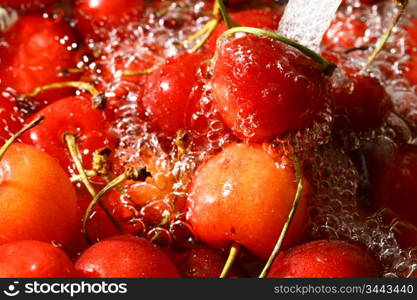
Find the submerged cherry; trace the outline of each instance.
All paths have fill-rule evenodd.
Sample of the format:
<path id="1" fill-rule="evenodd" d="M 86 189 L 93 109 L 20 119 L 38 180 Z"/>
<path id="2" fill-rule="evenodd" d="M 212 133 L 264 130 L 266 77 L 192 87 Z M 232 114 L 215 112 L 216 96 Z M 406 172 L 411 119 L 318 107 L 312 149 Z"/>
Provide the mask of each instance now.
<path id="1" fill-rule="evenodd" d="M 346 70 L 346 80 L 338 87 L 334 88 L 335 111 L 338 116 L 336 119 L 336 129 L 352 129 L 355 131 L 365 131 L 380 126 L 383 122 L 393 110 L 394 106 L 390 97 L 378 79 L 369 74 Z"/>
<path id="2" fill-rule="evenodd" d="M 377 277 L 378 273 L 376 264 L 372 257 L 358 246 L 341 241 L 335 241 L 319 240 L 300 245 L 290 249 L 278 256 L 271 268 L 268 277 L 285 278 L 358 278 Z"/>
<path id="3" fill-rule="evenodd" d="M 20 241 L 8 243 L 9 244 L 0 245 L 0 278 L 63 278 L 74 277 L 76 276 L 74 265 L 63 251 L 49 243 L 31 240 L 27 240 L 23 241 Z"/>
<path id="4" fill-rule="evenodd" d="M 4 4 L 10 7 L 17 8 L 15 9 L 35 10 L 42 8 L 49 4 L 56 2 L 58 0 L 0 0 L 0 4 Z"/>
<path id="5" fill-rule="evenodd" d="M 198 71 L 200 66 L 203 62 L 205 56 L 201 54 L 185 54 L 172 59 L 168 59 L 166 63 L 153 72 L 149 77 L 146 84 L 142 101 L 146 111 L 151 121 L 157 125 L 162 131 L 170 135 L 174 134 L 180 129 L 187 129 L 191 127 L 191 118 L 198 104 L 202 93 L 202 84 L 199 79 Z"/>
<path id="6" fill-rule="evenodd" d="M 74 6 L 74 13 L 78 29 L 83 36 L 95 38 L 102 37 L 108 31 L 121 25 L 129 22 L 138 20 L 142 16 L 145 9 L 146 1 L 142 0 L 120 0 L 116 1 L 112 0 L 76 0 Z"/>
<path id="7" fill-rule="evenodd" d="M 146 240 L 130 236 L 117 236 L 98 243 L 92 246 L 83 253 L 76 262 L 75 267 L 81 276 L 89 278 L 93 277 L 98 278 L 161 278 L 180 277 L 175 266 L 171 261 L 163 252 Z"/>
<path id="8" fill-rule="evenodd" d="M 226 248 L 233 242 L 237 242 L 250 250 L 262 258 L 267 258 L 272 251 L 292 206 L 297 188 L 294 170 L 284 160 L 279 162 L 274 161 L 260 145 L 232 144 L 215 156 L 209 159 L 198 169 L 190 190 L 188 219 L 191 223 L 196 234 L 202 241 L 216 248 Z M 302 235 L 306 219 L 306 207 L 309 196 L 309 189 L 307 181 L 293 221 L 284 240 L 284 247 L 288 247 L 297 241 Z"/>
<path id="9" fill-rule="evenodd" d="M 417 147 L 409 144 L 398 149 L 396 153 L 392 157 L 383 170 L 378 175 L 372 190 L 373 190 L 373 204 L 374 208 L 384 208 L 388 207 L 392 210 L 404 220 L 417 226 L 417 202 L 415 199 L 415 195 L 417 192 Z"/>
<path id="10" fill-rule="evenodd" d="M 2 89 L 11 88 L 19 95 L 31 93 L 36 88 L 48 84 L 75 79 L 79 75 L 62 76 L 63 71 L 76 67 L 76 63 L 72 51 L 78 46 L 76 36 L 71 28 L 64 20 L 60 19 L 45 18 L 38 15 L 25 15 L 20 18 L 3 36 L 5 42 L 0 46 L 0 77 L 1 81 L 0 86 Z M 67 89 L 56 89 L 42 93 L 35 98 L 42 102 L 50 102 L 72 93 Z"/>
<path id="11" fill-rule="evenodd" d="M 214 102 L 225 122 L 239 138 L 259 142 L 281 135 L 289 131 L 301 129 L 311 124 L 319 112 L 324 106 L 329 96 L 330 88 L 325 74 L 319 69 L 314 61 L 299 51 L 281 42 L 264 37 L 250 34 L 239 38 L 227 38 L 218 45 L 212 82 Z"/>

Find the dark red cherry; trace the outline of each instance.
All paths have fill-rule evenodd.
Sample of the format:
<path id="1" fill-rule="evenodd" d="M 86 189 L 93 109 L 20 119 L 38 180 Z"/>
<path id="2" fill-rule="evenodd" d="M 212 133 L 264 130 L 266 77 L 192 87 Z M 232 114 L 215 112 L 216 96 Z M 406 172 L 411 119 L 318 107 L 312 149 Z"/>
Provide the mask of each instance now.
<path id="1" fill-rule="evenodd" d="M 378 79 L 367 73 L 363 73 L 356 71 L 346 70 L 346 79 L 340 86 L 334 89 L 334 96 L 336 107 L 336 113 L 338 116 L 336 119 L 336 129 L 343 129 L 349 128 L 355 131 L 364 131 L 375 128 L 381 125 L 382 123 L 393 110 L 394 106 L 390 97 Z"/>
<path id="2" fill-rule="evenodd" d="M 202 88 L 202 84 L 199 80 L 198 71 L 201 64 L 205 57 L 203 54 L 185 54 L 175 58 L 168 59 L 166 63 L 153 72 L 149 77 L 144 90 L 143 103 L 145 110 L 151 121 L 165 133 L 170 135 L 174 134 L 177 130 L 190 127 L 193 110 L 197 108 L 197 103 L 201 96 Z"/>
<path id="3" fill-rule="evenodd" d="M 5 141 L 9 139 L 15 133 L 22 128 L 22 120 L 16 107 L 15 103 L 10 100 L 6 97 L 0 94 L 0 145 L 3 145 Z"/>
<path id="4" fill-rule="evenodd" d="M 407 145 L 399 148 L 377 178 L 373 188 L 373 204 L 374 208 L 385 208 L 387 207 L 394 211 L 400 218 L 417 226 L 417 202 L 415 198 L 417 191 L 417 147 L 411 145 Z"/>
<path id="5" fill-rule="evenodd" d="M 116 1 L 112 0 L 77 0 L 74 5 L 74 15 L 77 22 L 77 27 L 80 33 L 85 37 L 89 37 L 96 38 L 105 36 L 107 31 L 129 22 L 138 20 L 143 15 L 146 4 L 144 0 L 120 0 Z"/>
<path id="6" fill-rule="evenodd" d="M 250 9 L 241 11 L 231 15 L 231 19 L 241 26 L 252 27 L 264 29 L 268 29 L 274 31 L 278 29 L 279 22 L 281 18 L 281 13 L 271 9 L 267 8 L 260 8 L 256 9 Z M 223 32 L 227 30 L 227 27 L 225 23 L 221 23 L 210 38 L 205 45 L 205 49 L 212 54 L 216 48 L 216 42 Z"/>
<path id="7" fill-rule="evenodd" d="M 301 129 L 311 124 L 328 99 L 330 89 L 327 78 L 319 69 L 314 61 L 295 49 L 278 41 L 253 35 L 247 35 L 239 38 L 228 38 L 218 45 L 217 54 L 212 81 L 214 102 L 225 122 L 238 137 L 252 141 L 259 142 L 293 130 Z"/>
<path id="8" fill-rule="evenodd" d="M 268 276 L 274 278 L 358 278 L 377 277 L 378 273 L 376 264 L 372 257 L 358 246 L 341 241 L 333 241 L 321 240 L 311 242 L 297 246 L 286 251 L 277 257 L 272 266 Z"/>
<path id="9" fill-rule="evenodd" d="M 93 152 L 104 147 L 114 148 L 115 144 L 115 139 L 109 132 L 109 124 L 103 111 L 92 107 L 91 99 L 79 96 L 75 96 L 62 99 L 51 104 L 44 108 L 31 118 L 32 119 L 40 115 L 44 115 L 45 119 L 41 124 L 22 136 L 23 141 L 36 147 L 48 153 L 59 161 L 63 169 L 72 173 L 75 168 L 67 146 L 64 140 L 65 133 L 74 133 L 77 137 L 77 141 L 83 161 L 85 169 L 91 169 L 92 156 Z"/>
<path id="10" fill-rule="evenodd" d="M 219 251 L 211 248 L 205 245 L 201 244 L 202 245 L 197 245 L 190 249 L 183 251 L 173 253 L 174 260 L 180 273 L 182 277 L 191 278 L 218 278 L 222 271 L 225 264 L 226 260 L 223 254 Z"/>
<path id="11" fill-rule="evenodd" d="M 65 76 L 61 76 L 63 71 L 67 69 L 74 68 L 76 64 L 73 51 L 77 46 L 77 39 L 71 27 L 60 19 L 50 19 L 35 15 L 27 15 L 22 17 L 3 35 L 4 41 L 0 47 L 0 77 L 1 81 L 0 86 L 2 89 L 9 88 L 15 90 L 18 95 L 30 93 L 36 88 L 48 84 L 76 79 L 78 75 Z M 71 94 L 72 90 L 68 89 L 54 89 L 40 94 L 35 98 L 41 101 L 50 102 Z"/>

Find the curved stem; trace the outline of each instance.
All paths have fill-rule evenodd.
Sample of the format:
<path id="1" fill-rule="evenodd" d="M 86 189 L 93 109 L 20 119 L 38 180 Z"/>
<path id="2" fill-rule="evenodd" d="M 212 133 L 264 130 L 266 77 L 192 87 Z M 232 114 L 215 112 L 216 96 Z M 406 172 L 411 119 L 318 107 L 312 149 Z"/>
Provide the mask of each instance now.
<path id="1" fill-rule="evenodd" d="M 229 253 L 229 255 L 221 273 L 219 277 L 220 278 L 226 278 L 228 274 L 228 273 L 232 266 L 240 250 L 240 246 L 238 243 L 234 242 L 231 247 Z"/>
<path id="2" fill-rule="evenodd" d="M 80 175 L 73 175 L 70 179 L 71 182 L 76 182 L 83 181 L 82 176 Z M 98 174 L 96 171 L 92 170 L 85 170 L 86 175 L 90 178 L 90 177 L 94 177 L 99 175 Z"/>
<path id="3" fill-rule="evenodd" d="M 125 172 L 114 179 L 109 183 L 98 193 L 94 197 L 87 208 L 83 220 L 82 232 L 87 236 L 87 224 L 90 216 L 95 205 L 100 203 L 101 198 L 109 191 L 122 183 L 127 180 L 145 181 L 147 177 L 151 176 L 149 172 L 148 172 L 145 167 L 138 170 L 132 168 L 128 168 Z"/>
<path id="4" fill-rule="evenodd" d="M 333 63 L 327 60 L 312 50 L 296 42 L 276 33 L 261 29 L 257 28 L 249 27 L 234 27 L 224 32 L 220 38 L 223 38 L 230 35 L 237 33 L 248 33 L 273 39 L 284 43 L 297 49 L 315 61 L 318 65 L 319 69 L 323 71 L 327 75 L 331 75 L 337 66 Z"/>
<path id="5" fill-rule="evenodd" d="M 35 88 L 31 93 L 26 94 L 22 94 L 21 97 L 25 98 L 30 97 L 34 97 L 40 94 L 41 92 L 53 89 L 63 88 L 67 87 L 71 87 L 79 89 L 83 89 L 89 92 L 93 97 L 97 97 L 100 96 L 100 92 L 92 85 L 90 83 L 79 81 L 67 81 L 65 82 L 59 82 L 50 84 Z"/>
<path id="6" fill-rule="evenodd" d="M 279 252 L 290 225 L 292 221 L 301 198 L 304 184 L 300 165 L 299 164 L 299 160 L 296 155 L 294 159 L 295 174 L 298 181 L 297 191 L 296 192 L 291 209 L 288 215 L 287 219 L 282 228 L 280 235 L 276 244 L 268 260 L 258 278 L 265 278 L 271 266 Z"/>
<path id="7" fill-rule="evenodd" d="M 40 116 L 25 126 L 6 141 L 6 143 L 1 147 L 0 152 L 0 160 L 2 159 L 8 149 L 22 134 L 36 126 L 43 120 L 44 120 L 44 116 Z"/>
<path id="8" fill-rule="evenodd" d="M 234 22 L 227 12 L 227 10 L 224 4 L 224 1 L 222 0 L 216 0 L 217 6 L 218 6 L 217 11 L 217 15 L 219 11 L 228 29 L 229 28 L 240 26 L 235 22 Z"/>
<path id="9" fill-rule="evenodd" d="M 83 183 L 92 197 L 96 197 L 97 193 L 91 183 L 81 161 L 78 146 L 76 142 L 76 136 L 71 133 L 65 133 L 64 139 L 66 143 L 79 175 L 80 178 Z M 117 221 L 107 207 L 100 200 L 99 202 L 100 206 L 118 230 L 121 231 L 122 227 Z M 90 241 L 87 234 L 86 236 L 87 240 Z"/>
<path id="10" fill-rule="evenodd" d="M 394 16 L 393 19 L 390 24 L 381 38 L 378 42 L 374 50 L 368 58 L 367 61 L 366 66 L 368 66 L 372 64 L 380 52 L 381 52 L 392 33 L 393 30 L 401 18 L 407 6 L 408 2 L 408 0 L 394 0 L 395 3 L 398 9 L 398 10 Z"/>
<path id="11" fill-rule="evenodd" d="M 134 71 L 126 71 L 122 73 L 122 76 L 126 77 L 141 76 L 148 75 L 155 71 L 159 66 L 159 64 L 156 65 L 150 68 L 144 70 Z"/>

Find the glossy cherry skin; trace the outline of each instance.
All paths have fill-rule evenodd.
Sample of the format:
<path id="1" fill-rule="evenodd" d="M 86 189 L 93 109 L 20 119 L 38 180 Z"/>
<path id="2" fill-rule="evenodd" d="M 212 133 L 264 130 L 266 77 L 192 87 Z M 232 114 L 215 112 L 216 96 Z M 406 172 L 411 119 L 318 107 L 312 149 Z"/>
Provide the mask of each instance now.
<path id="1" fill-rule="evenodd" d="M 330 91 L 327 78 L 318 68 L 315 62 L 297 50 L 280 42 L 270 39 L 253 35 L 247 35 L 239 38 L 228 38 L 218 45 L 212 81 L 214 102 L 225 122 L 238 137 L 256 142 L 260 142 L 293 130 L 301 129 L 311 124 L 327 100 Z"/>
<path id="2" fill-rule="evenodd" d="M 74 190 L 67 176 L 56 160 L 46 153 L 39 150 L 32 146 L 23 144 L 14 144 L 7 151 L 0 164 L 0 244 L 14 241 L 30 239 L 48 242 L 54 241 L 67 246 L 74 236 L 78 221 L 77 202 Z"/>
<path id="3" fill-rule="evenodd" d="M 260 28 L 263 29 L 268 29 L 273 31 L 277 30 L 281 17 L 281 13 L 280 13 L 268 8 L 260 8 L 258 9 L 251 9 L 243 10 L 231 15 L 232 20 L 241 26 Z M 213 53 L 216 49 L 216 43 L 218 39 L 227 28 L 226 23 L 221 23 L 207 42 L 204 47 L 208 52 Z"/>
<path id="4" fill-rule="evenodd" d="M 198 72 L 199 68 L 202 63 L 205 56 L 201 54 L 185 54 L 172 59 L 168 59 L 166 63 L 153 72 L 148 79 L 144 90 L 143 105 L 150 120 L 156 124 L 160 130 L 170 135 L 175 134 L 176 130 L 189 128 L 193 111 L 201 97 L 202 85 L 199 79 Z"/>
<path id="5" fill-rule="evenodd" d="M 23 8 L 24 9 L 28 9 L 32 11 L 33 10 L 41 8 L 56 1 L 57 0 L 0 0 L 0 5 L 7 5 L 7 6 L 19 9 Z"/>
<path id="6" fill-rule="evenodd" d="M 180 277 L 175 266 L 171 261 L 163 252 L 146 240 L 130 236 L 119 236 L 105 240 L 93 245 L 82 254 L 76 262 L 75 267 L 77 271 L 82 277 L 93 278 L 165 278 Z"/>
<path id="7" fill-rule="evenodd" d="M 198 169 L 190 190 L 188 218 L 197 236 L 204 242 L 215 248 L 227 248 L 233 242 L 240 244 L 262 258 L 268 258 L 276 242 L 290 210 L 294 199 L 297 187 L 294 171 L 290 166 L 276 162 L 266 153 L 260 145 L 232 144 L 215 156 L 211 158 Z M 310 194 L 308 181 L 304 183 L 304 191 L 292 223 L 284 241 L 284 247 L 288 247 L 297 241 L 303 233 L 306 220 L 306 206 Z"/>
<path id="8" fill-rule="evenodd" d="M 106 31 L 118 27 L 123 24 L 137 20 L 142 16 L 145 9 L 146 4 L 144 0 L 120 0 L 116 1 L 112 0 L 76 0 L 74 6 L 74 15 L 77 22 L 77 27 L 80 33 L 85 37 L 90 37 L 95 38 L 102 37 Z"/>
<path id="9" fill-rule="evenodd" d="M 271 267 L 268 277 L 275 278 L 370 278 L 377 277 L 378 273 L 376 264 L 372 257 L 358 246 L 341 241 L 335 241 L 319 240 L 300 245 L 293 248 L 289 249 L 278 256 Z"/>
<path id="10" fill-rule="evenodd" d="M 353 16 L 346 17 L 342 16 L 337 16 L 332 22 L 329 28 L 326 32 L 323 38 L 323 44 L 327 46 L 327 48 L 339 50 L 340 48 L 347 49 L 362 46 L 360 43 L 365 36 L 368 28 L 365 22 Z"/>
<path id="11" fill-rule="evenodd" d="M 344 129 L 349 128 L 355 131 L 364 131 L 375 128 L 381 125 L 382 123 L 395 108 L 390 97 L 378 79 L 375 78 L 368 74 L 357 73 L 347 70 L 346 75 L 346 82 L 340 87 L 334 88 L 335 110 L 338 116 L 335 127 Z"/>
<path id="12" fill-rule="evenodd" d="M 20 116 L 15 103 L 5 97 L 1 95 L 0 96 L 0 147 L 16 132 L 21 129 L 22 125 L 22 119 Z"/>
<path id="13" fill-rule="evenodd" d="M 380 173 L 375 182 L 373 189 L 373 204 L 375 208 L 385 208 L 387 207 L 394 211 L 400 218 L 417 226 L 417 202 L 415 198 L 417 191 L 417 147 L 410 145 L 400 147 L 385 167 Z"/>
<path id="14" fill-rule="evenodd" d="M 23 94 L 30 93 L 37 87 L 53 83 L 77 79 L 79 75 L 61 76 L 62 72 L 67 69 L 74 68 L 76 65 L 72 50 L 77 46 L 77 39 L 71 27 L 62 20 L 58 19 L 49 19 L 36 15 L 24 15 L 4 34 L 5 43 L 0 48 L 0 56 L 1 60 L 0 65 L 0 86 L 2 89 L 9 88 L 15 90 L 18 95 Z M 37 100 L 48 103 L 72 93 L 72 89 L 56 89 L 43 92 L 36 97 Z"/>
<path id="15" fill-rule="evenodd" d="M 115 145 L 115 139 L 108 131 L 109 125 L 104 111 L 92 107 L 91 99 L 79 96 L 64 98 L 49 105 L 32 117 L 28 122 L 38 116 L 42 115 L 46 118 L 41 124 L 22 136 L 22 141 L 33 145 L 39 149 L 46 152 L 58 160 L 63 168 L 68 172 L 73 173 L 75 167 L 69 151 L 64 139 L 65 133 L 72 133 L 77 135 L 77 142 L 82 156 L 85 170 L 91 168 L 92 158 L 93 151 L 106 147 L 113 149 Z"/>
<path id="16" fill-rule="evenodd" d="M 64 278 L 75 277 L 75 269 L 73 264 L 71 261 L 63 251 L 49 243 L 31 240 L 24 240 L 0 245 L 0 278 Z"/>

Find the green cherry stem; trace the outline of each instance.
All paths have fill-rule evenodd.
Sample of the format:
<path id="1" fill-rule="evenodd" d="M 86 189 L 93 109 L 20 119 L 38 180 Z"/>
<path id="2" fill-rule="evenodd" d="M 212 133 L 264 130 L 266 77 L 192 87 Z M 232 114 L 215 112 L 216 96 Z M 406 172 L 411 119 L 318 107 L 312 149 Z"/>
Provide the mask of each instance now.
<path id="1" fill-rule="evenodd" d="M 288 231 L 290 225 L 292 221 L 301 198 L 304 184 L 301 168 L 299 164 L 299 160 L 297 156 L 295 156 L 294 161 L 295 173 L 298 184 L 297 189 L 291 209 L 289 213 L 286 221 L 283 226 L 280 234 L 276 244 L 268 260 L 258 278 L 264 278 L 268 275 L 269 270 L 278 254 L 281 248 L 284 239 Z"/>
<path id="2" fill-rule="evenodd" d="M 239 26 L 230 16 L 227 12 L 227 10 L 224 4 L 224 1 L 222 0 L 216 0 L 217 6 L 218 6 L 218 10 L 220 13 L 228 29 L 229 28 L 235 27 Z"/>
<path id="3" fill-rule="evenodd" d="M 374 50 L 368 58 L 367 61 L 366 66 L 368 66 L 372 64 L 380 52 L 381 52 L 392 33 L 394 28 L 398 23 L 402 16 L 403 15 L 408 3 L 408 0 L 392 0 L 394 1 L 396 5 L 398 10 L 395 14 L 390 24 L 378 42 Z"/>
<path id="4" fill-rule="evenodd" d="M 294 41 L 276 33 L 261 29 L 257 28 L 249 27 L 234 27 L 224 32 L 220 38 L 223 38 L 230 35 L 237 33 L 247 33 L 265 37 L 273 39 L 284 43 L 297 49 L 312 59 L 317 63 L 319 68 L 327 75 L 331 75 L 337 66 L 333 63 L 327 60 L 312 50 Z"/>
<path id="5" fill-rule="evenodd" d="M 102 108 L 105 101 L 105 97 L 91 84 L 87 82 L 79 81 L 65 81 L 63 82 L 59 82 L 46 85 L 35 88 L 31 93 L 23 94 L 20 97 L 22 98 L 35 97 L 42 92 L 49 90 L 68 87 L 85 90 L 89 92 L 92 96 L 93 108 L 98 109 Z"/>
<path id="6" fill-rule="evenodd" d="M 146 166 L 138 170 L 134 168 L 127 168 L 125 172 L 114 179 L 110 182 L 100 191 L 96 194 L 88 206 L 84 216 L 83 221 L 82 231 L 84 235 L 88 235 L 87 228 L 88 221 L 95 205 L 100 203 L 101 198 L 109 191 L 122 183 L 127 180 L 144 181 L 148 177 L 152 175 L 147 171 Z"/>
<path id="7" fill-rule="evenodd" d="M 240 245 L 238 243 L 234 242 L 231 247 L 229 253 L 228 257 L 220 275 L 219 278 L 226 278 L 236 258 L 239 253 L 240 249 Z"/>
<path id="8" fill-rule="evenodd" d="M 44 116 L 39 116 L 16 133 L 10 138 L 7 140 L 5 144 L 1 147 L 0 152 L 0 160 L 3 158 L 7 150 L 22 134 L 31 129 L 39 124 L 44 120 Z"/>

